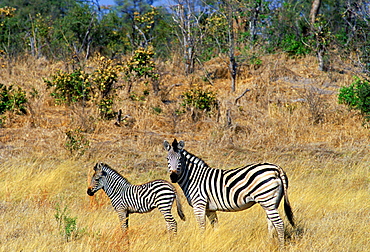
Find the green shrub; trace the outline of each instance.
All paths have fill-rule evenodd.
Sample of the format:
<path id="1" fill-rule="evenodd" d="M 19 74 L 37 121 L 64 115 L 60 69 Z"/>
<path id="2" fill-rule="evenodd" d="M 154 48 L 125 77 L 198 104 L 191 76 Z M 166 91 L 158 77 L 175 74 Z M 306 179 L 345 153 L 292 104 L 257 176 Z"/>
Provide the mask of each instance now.
<path id="1" fill-rule="evenodd" d="M 19 87 L 18 86 L 17 90 L 13 89 L 13 85 L 7 86 L 3 85 L 5 84 L 0 84 L 0 114 L 2 114 L 6 112 L 7 111 L 11 111 L 19 113 L 26 114 L 26 109 L 25 105 L 27 102 L 26 93 Z"/>
<path id="2" fill-rule="evenodd" d="M 369 81 L 365 80 L 355 77 L 355 81 L 348 87 L 341 87 L 339 91 L 338 98 L 339 104 L 343 104 L 347 105 L 350 109 L 359 110 L 366 120 L 370 120 L 370 85 Z"/>
<path id="3" fill-rule="evenodd" d="M 59 204 L 57 204 L 56 209 L 55 207 L 56 212 L 54 216 L 57 222 L 60 234 L 65 238 L 67 242 L 79 238 L 85 231 L 85 229 L 79 229 L 77 226 L 77 217 L 70 217 L 68 214 L 68 209 L 66 205 L 64 208 L 61 208 Z"/>
<path id="4" fill-rule="evenodd" d="M 307 38 L 300 38 L 294 34 L 288 33 L 290 34 L 286 34 L 282 42 L 282 46 L 283 50 L 289 54 L 291 56 L 303 56 L 308 54 L 312 51 L 311 50 L 307 45 L 307 41 L 303 41 L 309 39 Z"/>
<path id="5" fill-rule="evenodd" d="M 80 129 L 75 129 L 73 130 L 68 130 L 66 133 L 67 140 L 66 138 L 65 148 L 73 155 L 78 156 L 82 156 L 87 149 L 89 148 L 90 144 L 89 142 L 82 133 Z"/>
<path id="6" fill-rule="evenodd" d="M 103 98 L 102 100 L 101 98 L 99 105 L 98 103 L 99 111 L 101 118 L 108 119 L 106 120 L 114 118 L 116 114 L 113 110 L 113 98 Z"/>
<path id="7" fill-rule="evenodd" d="M 90 76 L 80 69 L 78 69 L 70 73 L 64 72 L 59 69 L 56 74 L 52 75 L 52 80 L 43 79 L 48 88 L 53 88 L 53 92 L 51 94 L 55 99 L 57 105 L 65 103 L 69 105 L 72 103 L 85 100 L 89 100 L 90 96 L 90 89 L 91 85 L 88 79 Z"/>
<path id="8" fill-rule="evenodd" d="M 97 57 L 96 59 L 97 68 L 90 74 L 85 72 L 81 69 L 77 69 L 71 73 L 59 71 L 51 77 L 51 80 L 45 79 L 44 80 L 48 88 L 52 88 L 53 90 L 51 94 L 55 99 L 56 104 L 67 104 L 69 105 L 76 102 L 90 101 L 98 107 L 101 118 L 106 119 L 111 119 L 116 114 L 112 111 L 115 95 L 116 95 L 114 85 L 117 81 L 119 72 L 122 71 L 122 67 L 105 57 Z"/>
<path id="9" fill-rule="evenodd" d="M 183 93 L 183 101 L 182 106 L 187 107 L 191 107 L 205 111 L 210 112 L 213 108 L 217 107 L 217 102 L 216 95 L 214 92 L 197 87 L 189 90 Z"/>

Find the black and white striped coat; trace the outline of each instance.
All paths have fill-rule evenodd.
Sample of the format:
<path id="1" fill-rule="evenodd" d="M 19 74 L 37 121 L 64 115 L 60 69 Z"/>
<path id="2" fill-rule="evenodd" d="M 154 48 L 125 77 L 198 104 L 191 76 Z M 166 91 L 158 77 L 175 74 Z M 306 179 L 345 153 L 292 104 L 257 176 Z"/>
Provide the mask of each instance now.
<path id="1" fill-rule="evenodd" d="M 129 214 L 134 213 L 146 213 L 156 208 L 162 213 L 167 224 L 167 229 L 175 233 L 177 232 L 177 223 L 171 212 L 173 202 L 176 198 L 178 216 L 185 221 L 185 217 L 182 211 L 182 207 L 178 196 L 176 190 L 172 184 L 164 180 L 156 180 L 140 185 L 133 185 L 129 183 L 127 179 L 122 176 L 116 171 L 103 163 L 97 163 L 94 167 L 94 173 L 87 191 L 88 195 L 93 196 L 98 190 L 103 189 L 111 201 L 112 205 L 117 212 L 121 223 L 122 229 L 125 230 L 128 228 L 128 222 Z"/>
<path id="2" fill-rule="evenodd" d="M 218 221 L 216 211 L 240 211 L 249 208 L 258 202 L 266 212 L 267 216 L 269 231 L 272 232 L 274 227 L 277 232 L 280 243 L 284 243 L 284 225 L 277 210 L 283 195 L 285 212 L 290 223 L 294 226 L 293 215 L 287 194 L 288 184 L 288 179 L 283 169 L 276 165 L 267 163 L 259 164 L 252 164 L 239 168 L 228 170 L 224 170 L 211 168 L 202 160 L 184 149 L 184 141 L 179 142 L 175 139 L 171 146 L 166 140 L 163 145 L 168 152 L 167 160 L 171 179 L 173 183 L 178 183 L 182 189 L 188 201 L 189 205 L 193 207 L 195 217 L 201 228 L 205 229 L 205 216 L 207 216 L 213 226 Z"/>

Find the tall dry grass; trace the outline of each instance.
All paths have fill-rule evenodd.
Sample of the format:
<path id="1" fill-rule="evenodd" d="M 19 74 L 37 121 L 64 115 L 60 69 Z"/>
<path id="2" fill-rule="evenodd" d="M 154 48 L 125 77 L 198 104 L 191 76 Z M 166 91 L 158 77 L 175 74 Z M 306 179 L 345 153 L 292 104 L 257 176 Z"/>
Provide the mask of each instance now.
<path id="1" fill-rule="evenodd" d="M 178 186 L 187 220 L 183 222 L 174 214 L 178 222 L 178 234 L 175 238 L 168 235 L 162 215 L 156 210 L 147 214 L 135 214 L 131 216 L 129 230 L 125 235 L 120 229 L 118 218 L 105 194 L 101 191 L 93 197 L 87 196 L 86 191 L 93 166 L 98 161 L 106 162 L 119 171 L 133 183 L 142 183 L 156 178 L 168 179 L 166 159 L 162 144 L 164 139 L 171 140 L 175 137 L 185 141 L 186 149 L 204 159 L 209 165 L 225 169 L 253 162 L 272 162 L 284 167 L 290 180 L 289 194 L 297 224 L 295 228 L 290 227 L 281 207 L 280 211 L 286 224 L 286 251 L 367 251 L 370 244 L 370 208 L 369 204 L 370 180 L 369 130 L 361 126 L 362 122 L 360 117 L 337 104 L 336 95 L 338 87 L 352 82 L 351 74 L 340 74 L 334 71 L 326 73 L 316 72 L 314 58 L 294 59 L 270 56 L 263 59 L 263 64 L 258 68 L 243 67 L 236 94 L 230 93 L 228 80 L 219 75 L 209 88 L 217 92 L 220 103 L 219 110 L 212 116 L 201 115 L 195 119 L 189 115 L 176 115 L 177 103 L 182 92 L 194 85 L 203 85 L 200 73 L 186 79 L 169 64 L 163 64 L 162 91 L 159 96 L 150 96 L 146 102 L 133 102 L 125 99 L 125 90 L 120 91 L 120 100 L 115 106 L 130 116 L 131 120 L 121 127 L 115 127 L 112 122 L 99 120 L 94 109 L 55 107 L 41 78 L 50 76 L 61 64 L 28 59 L 0 72 L 3 84 L 17 84 L 28 90 L 37 89 L 39 94 L 30 101 L 31 113 L 26 116 L 8 114 L 6 128 L 0 128 L 0 251 L 250 251 L 278 251 L 277 240 L 268 238 L 267 224 L 264 212 L 259 206 L 237 213 L 219 213 L 219 226 L 213 231 L 210 227 L 203 234 L 199 231 L 193 214 Z M 90 146 L 82 157 L 73 156 L 64 148 L 66 131 L 79 127 L 85 129 L 84 135 L 90 142 Z M 58 209 L 66 209 L 66 215 L 77 220 L 76 232 L 67 240 L 57 221 Z M 223 63 L 215 60 L 206 65 L 210 69 L 223 68 Z M 235 103 L 235 99 L 247 88 L 252 89 Z M 162 108 L 162 114 L 152 113 L 155 106 Z M 174 101 L 166 105 L 160 99 Z M 320 116 L 320 120 L 315 123 L 315 116 Z"/>

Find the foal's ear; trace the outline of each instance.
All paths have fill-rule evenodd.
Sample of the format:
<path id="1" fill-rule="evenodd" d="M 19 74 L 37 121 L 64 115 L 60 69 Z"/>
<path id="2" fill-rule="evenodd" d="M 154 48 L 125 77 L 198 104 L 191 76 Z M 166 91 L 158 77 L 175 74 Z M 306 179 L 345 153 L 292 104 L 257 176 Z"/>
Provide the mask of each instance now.
<path id="1" fill-rule="evenodd" d="M 101 162 L 97 162 L 99 163 L 96 163 L 94 167 L 94 171 L 98 171 L 102 170 L 102 167 L 106 165 L 105 164 Z"/>
<path id="2" fill-rule="evenodd" d="M 96 163 L 93 169 L 95 170 L 93 171 L 97 171 L 98 169 L 99 163 Z"/>

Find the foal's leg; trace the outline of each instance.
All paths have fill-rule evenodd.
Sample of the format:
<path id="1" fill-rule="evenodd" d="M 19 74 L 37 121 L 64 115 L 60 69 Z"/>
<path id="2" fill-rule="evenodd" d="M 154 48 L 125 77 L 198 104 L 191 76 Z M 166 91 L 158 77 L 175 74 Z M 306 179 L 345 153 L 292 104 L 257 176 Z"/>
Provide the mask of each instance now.
<path id="1" fill-rule="evenodd" d="M 177 223 L 173 216 L 171 212 L 172 204 L 173 204 L 173 200 L 169 203 L 171 204 L 164 204 L 164 203 L 157 206 L 159 210 L 163 215 L 166 222 L 167 228 L 167 230 L 174 233 L 175 235 L 177 232 Z"/>

